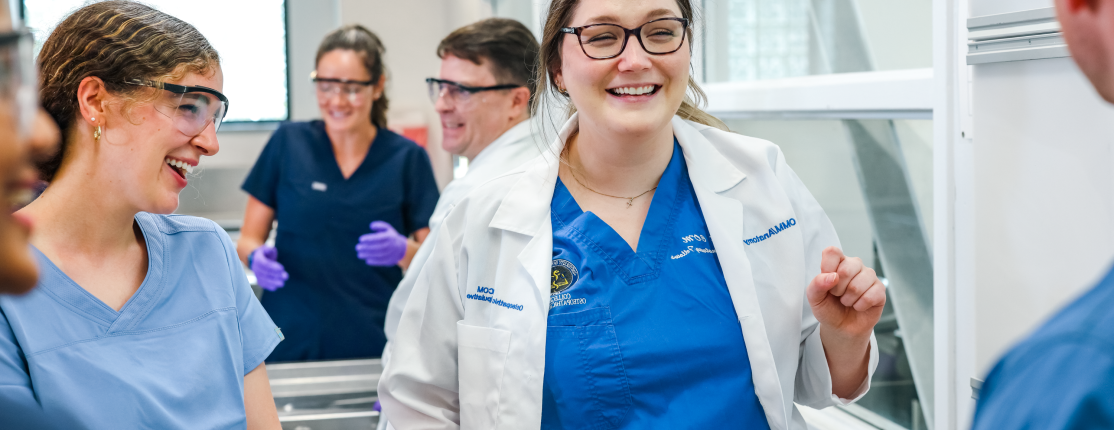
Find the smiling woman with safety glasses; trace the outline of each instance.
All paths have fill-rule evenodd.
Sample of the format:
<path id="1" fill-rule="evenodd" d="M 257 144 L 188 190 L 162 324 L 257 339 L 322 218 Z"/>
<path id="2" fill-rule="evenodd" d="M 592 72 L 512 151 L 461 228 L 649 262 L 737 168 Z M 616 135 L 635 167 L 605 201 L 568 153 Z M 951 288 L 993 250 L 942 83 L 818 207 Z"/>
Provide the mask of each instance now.
<path id="1" fill-rule="evenodd" d="M 21 394 L 38 402 L 49 415 L 68 416 L 90 428 L 280 428 L 263 361 L 283 337 L 255 298 L 228 235 L 211 220 L 173 215 L 179 196 L 202 157 L 215 155 L 219 149 L 216 132 L 228 107 L 219 57 L 207 40 L 191 25 L 139 3 L 107 0 L 81 8 L 63 20 L 44 43 L 39 57 L 42 71 L 40 96 L 43 106 L 63 130 L 60 150 L 39 164 L 42 178 L 50 183 L 41 196 L 16 214 L 36 226 L 30 241 L 41 272 L 37 287 L 25 296 L 0 296 L 0 392 Z"/>
<path id="2" fill-rule="evenodd" d="M 364 27 L 354 25 L 341 28 L 326 36 L 318 49 L 313 79 L 322 120 L 283 124 L 272 136 L 242 187 L 250 195 L 238 244 L 239 257 L 253 271 L 263 292 L 262 304 L 289 337 L 269 357 L 267 362 L 379 357 L 385 344 L 384 322 L 389 299 L 402 278 L 403 269 L 429 231 L 428 224 L 439 196 L 427 152 L 415 143 L 387 129 L 386 112 L 384 49 L 378 37 Z M 267 242 L 274 220 L 279 222 L 273 245 Z"/>

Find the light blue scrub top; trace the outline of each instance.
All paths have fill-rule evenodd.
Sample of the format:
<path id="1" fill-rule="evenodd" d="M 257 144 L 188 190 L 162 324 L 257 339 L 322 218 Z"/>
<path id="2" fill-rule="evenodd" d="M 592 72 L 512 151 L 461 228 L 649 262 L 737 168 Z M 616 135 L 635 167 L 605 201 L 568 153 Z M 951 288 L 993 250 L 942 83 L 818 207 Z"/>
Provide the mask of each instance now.
<path id="1" fill-rule="evenodd" d="M 36 249 L 41 276 L 37 287 L 25 296 L 0 296 L 0 398 L 12 402 L 33 397 L 48 415 L 63 416 L 92 428 L 207 429 L 245 428 L 246 424 L 243 396 L 243 376 L 261 364 L 283 337 L 254 296 L 227 234 L 212 221 L 194 217 L 140 213 L 135 218 L 146 240 L 149 262 L 147 275 L 139 288 L 118 313 L 76 284 Z"/>
<path id="2" fill-rule="evenodd" d="M 672 159 L 660 180 L 640 236 L 637 254 L 613 229 L 593 213 L 583 212 L 560 180 L 551 203 L 554 247 L 550 310 L 547 329 L 542 418 L 542 429 L 642 429 L 646 428 L 741 429 L 769 429 L 767 421 L 755 392 L 744 337 L 713 245 L 690 181 L 681 148 L 675 141 Z"/>

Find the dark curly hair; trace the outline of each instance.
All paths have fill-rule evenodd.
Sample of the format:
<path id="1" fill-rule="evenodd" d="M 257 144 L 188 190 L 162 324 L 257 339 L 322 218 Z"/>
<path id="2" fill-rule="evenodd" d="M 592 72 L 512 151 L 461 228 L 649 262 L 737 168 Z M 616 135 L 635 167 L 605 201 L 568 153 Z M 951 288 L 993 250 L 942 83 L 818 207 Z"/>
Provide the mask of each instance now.
<path id="1" fill-rule="evenodd" d="M 41 104 L 64 132 L 57 154 L 38 164 L 43 180 L 51 181 L 57 172 L 70 140 L 69 130 L 73 127 L 79 107 L 76 94 L 81 81 L 87 77 L 99 77 L 109 92 L 134 104 L 147 89 L 123 83 L 128 79 L 141 78 L 166 81 L 178 79 L 191 72 L 204 74 L 219 66 L 220 60 L 217 52 L 200 32 L 190 24 L 145 5 L 130 1 L 113 0 L 90 4 L 77 10 L 60 22 L 44 43 L 39 56 Z"/>

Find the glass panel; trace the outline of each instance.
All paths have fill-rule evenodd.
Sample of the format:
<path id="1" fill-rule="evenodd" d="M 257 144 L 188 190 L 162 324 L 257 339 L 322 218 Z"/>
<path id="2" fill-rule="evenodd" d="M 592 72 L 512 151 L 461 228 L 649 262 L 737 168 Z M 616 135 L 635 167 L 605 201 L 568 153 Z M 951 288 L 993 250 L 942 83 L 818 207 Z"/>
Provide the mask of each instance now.
<path id="1" fill-rule="evenodd" d="M 145 0 L 143 3 L 191 24 L 199 30 L 220 54 L 224 83 L 224 94 L 230 99 L 230 109 L 224 122 L 249 121 L 283 121 L 288 119 L 286 23 L 284 0 L 195 0 L 191 1 L 171 0 Z M 26 21 L 35 36 L 37 56 L 42 44 L 56 25 L 73 11 L 87 4 L 88 0 L 36 0 L 24 2 Z M 245 30 L 245 19 L 250 19 L 250 30 Z"/>
<path id="2" fill-rule="evenodd" d="M 709 82 L 744 81 L 837 73 L 895 70 L 931 67 L 932 54 L 931 33 L 931 0 L 704 0 L 706 29 L 703 55 L 705 80 Z"/>
<path id="3" fill-rule="evenodd" d="M 893 178 L 882 178 L 885 183 L 909 184 L 905 202 L 912 202 L 912 228 L 913 234 L 931 237 L 932 189 L 931 120 L 884 120 L 862 121 L 821 120 L 811 121 L 757 120 L 730 120 L 726 123 L 735 132 L 773 141 L 782 148 L 787 161 L 827 213 L 838 234 L 845 253 L 862 258 L 866 264 L 876 269 L 889 285 L 887 306 L 875 331 L 880 353 L 879 365 L 872 381 L 872 390 L 857 404 L 894 424 L 911 429 L 927 429 L 921 397 L 915 379 L 931 384 L 931 378 L 916 378 L 913 363 L 931 366 L 931 349 L 924 353 L 924 342 L 917 347 L 905 333 L 918 332 L 923 336 L 925 326 L 931 327 L 931 312 L 925 313 L 908 304 L 917 298 L 909 292 L 918 285 L 895 285 L 895 282 L 908 284 L 888 272 L 883 260 L 902 266 L 893 269 L 908 273 L 901 255 L 920 255 L 923 260 L 917 269 L 931 268 L 931 262 L 915 240 L 889 245 L 890 259 L 882 259 L 879 232 L 891 236 L 894 226 L 907 226 L 910 217 L 880 217 L 877 191 L 863 186 L 864 180 L 878 182 L 878 173 L 893 174 Z M 896 142 L 889 154 L 897 161 L 889 171 L 870 159 L 863 149 L 880 142 Z M 860 163 L 873 170 L 863 174 Z M 907 305 L 896 313 L 898 302 Z"/>

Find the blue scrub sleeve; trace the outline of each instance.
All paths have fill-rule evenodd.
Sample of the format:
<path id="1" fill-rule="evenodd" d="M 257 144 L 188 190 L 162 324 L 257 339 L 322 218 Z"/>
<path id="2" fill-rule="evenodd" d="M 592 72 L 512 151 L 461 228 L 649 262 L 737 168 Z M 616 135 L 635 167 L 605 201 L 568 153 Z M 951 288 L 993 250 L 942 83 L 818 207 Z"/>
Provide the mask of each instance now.
<path id="1" fill-rule="evenodd" d="M 1009 354 L 992 370 L 981 390 L 974 421 L 973 430 L 1053 429 L 1057 430 L 1114 429 L 1114 351 L 1104 342 L 1082 337 L 1078 339 L 1062 339 L 1028 344 Z"/>
<path id="2" fill-rule="evenodd" d="M 405 230 L 403 234 L 408 236 L 417 230 L 428 227 L 430 219 L 435 209 L 439 196 L 439 192 L 428 155 L 424 149 L 415 146 L 408 164 L 409 179 L 406 184 L 406 200 L 404 211 Z"/>
<path id="3" fill-rule="evenodd" d="M 267 143 L 242 185 L 243 190 L 272 209 L 276 209 L 278 184 L 280 176 L 282 158 L 285 151 L 283 150 L 287 140 L 284 126 L 276 130 Z"/>
<path id="4" fill-rule="evenodd" d="M 219 227 L 214 226 L 224 246 L 228 265 L 234 291 L 241 342 L 243 349 L 242 353 L 244 368 L 242 372 L 246 375 L 260 365 L 270 354 L 279 343 L 284 339 L 280 329 L 274 323 L 255 296 L 248 282 L 242 266 L 236 255 L 235 250 L 230 238 Z"/>
<path id="5" fill-rule="evenodd" d="M 3 407 L 14 404 L 26 403 L 27 398 L 34 402 L 34 395 L 31 388 L 31 382 L 24 355 L 16 340 L 15 335 L 2 308 L 0 308 L 0 412 L 4 411 Z M 8 415 L 0 413 L 0 416 Z"/>

